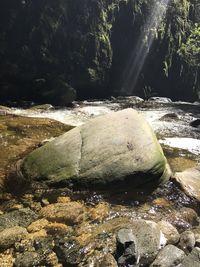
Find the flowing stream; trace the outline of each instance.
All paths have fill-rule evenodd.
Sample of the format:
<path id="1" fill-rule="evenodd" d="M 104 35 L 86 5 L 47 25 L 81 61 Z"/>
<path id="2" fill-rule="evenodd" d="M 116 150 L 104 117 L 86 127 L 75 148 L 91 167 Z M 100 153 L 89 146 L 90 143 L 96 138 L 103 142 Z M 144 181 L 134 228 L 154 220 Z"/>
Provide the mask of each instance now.
<path id="1" fill-rule="evenodd" d="M 167 101 L 164 97 L 153 101 L 141 101 L 133 97 L 128 97 L 126 98 L 119 98 L 110 100 L 74 102 L 74 106 L 71 108 L 59 108 L 46 110 L 39 107 L 25 109 L 13 108 L 12 113 L 17 115 L 33 117 L 50 118 L 61 122 L 65 124 L 76 126 L 81 125 L 91 118 L 126 108 L 134 108 L 144 115 L 146 119 L 151 125 L 156 133 L 161 144 L 173 148 L 181 149 L 181 155 L 186 157 L 191 156 L 196 160 L 199 161 L 200 147 L 200 126 L 192 127 L 190 123 L 200 118 L 200 103 L 175 102 Z"/>

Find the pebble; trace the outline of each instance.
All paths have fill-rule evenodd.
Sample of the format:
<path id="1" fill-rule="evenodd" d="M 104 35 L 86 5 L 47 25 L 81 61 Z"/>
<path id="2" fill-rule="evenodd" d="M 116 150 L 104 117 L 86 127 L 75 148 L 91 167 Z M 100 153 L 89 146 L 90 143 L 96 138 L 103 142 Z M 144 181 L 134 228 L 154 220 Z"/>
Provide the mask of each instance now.
<path id="1" fill-rule="evenodd" d="M 49 221 L 43 218 L 44 219 L 40 219 L 32 223 L 27 227 L 27 231 L 30 233 L 36 232 L 41 230 L 45 228 L 49 223 Z"/>
<path id="2" fill-rule="evenodd" d="M 24 252 L 23 254 L 19 254 L 16 259 L 14 265 L 16 267 L 31 267 L 40 265 L 41 266 L 43 259 L 43 257 L 36 252 Z"/>
<path id="3" fill-rule="evenodd" d="M 3 267 L 13 267 L 14 259 L 12 255 L 9 250 L 7 251 L 3 252 L 5 253 L 0 253 L 0 266 Z"/>
<path id="4" fill-rule="evenodd" d="M 27 236 L 28 233 L 26 229 L 22 227 L 18 226 L 14 226 L 16 227 L 8 228 L 0 232 L 0 248 L 4 248 L 5 249 L 10 247 L 15 244 L 15 242 L 19 241 Z"/>
<path id="5" fill-rule="evenodd" d="M 47 237 L 47 233 L 46 230 L 42 229 L 41 230 L 33 233 L 31 233 L 27 235 L 27 239 L 34 240 L 38 239 L 39 238 Z"/>
<path id="6" fill-rule="evenodd" d="M 0 215 L 0 231 L 5 229 L 6 228 L 10 228 L 16 226 L 18 226 L 27 227 L 27 226 L 38 218 L 38 215 L 33 211 L 29 208 L 22 208 L 24 209 L 15 210 L 8 213 L 6 213 L 2 215 Z"/>
<path id="7" fill-rule="evenodd" d="M 103 203 L 98 203 L 95 207 L 90 209 L 89 211 L 89 215 L 92 220 L 96 220 L 101 221 L 107 216 L 108 216 L 109 212 L 109 205 L 106 203 L 101 202 Z"/>
<path id="8" fill-rule="evenodd" d="M 64 234 L 70 231 L 72 231 L 71 226 L 68 226 L 62 223 L 58 223 L 54 222 L 56 223 L 49 223 L 49 224 L 45 226 L 45 230 L 46 230 L 48 234 Z"/>
<path id="9" fill-rule="evenodd" d="M 68 203 L 59 203 L 51 204 L 47 206 L 42 208 L 40 212 L 42 216 L 51 221 L 56 222 L 66 223 L 68 225 L 73 225 L 79 223 L 83 220 L 84 216 L 84 211 L 85 211 L 84 207 L 81 203 L 77 202 L 72 202 Z"/>

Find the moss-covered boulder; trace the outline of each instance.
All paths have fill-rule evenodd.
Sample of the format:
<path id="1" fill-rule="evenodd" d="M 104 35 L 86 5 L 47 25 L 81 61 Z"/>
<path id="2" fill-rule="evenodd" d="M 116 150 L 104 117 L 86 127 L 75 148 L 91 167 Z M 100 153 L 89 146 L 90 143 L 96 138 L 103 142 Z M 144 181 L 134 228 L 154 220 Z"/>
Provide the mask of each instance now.
<path id="1" fill-rule="evenodd" d="M 104 185 L 116 181 L 121 181 L 125 180 L 136 186 L 153 181 L 157 183 L 163 181 L 169 177 L 168 165 L 161 148 L 152 129 L 140 114 L 132 108 L 117 112 L 112 112 L 106 115 L 95 118 L 83 125 L 75 128 L 29 154 L 23 161 L 21 167 L 21 175 L 27 179 L 32 180 L 46 181 L 47 184 L 55 184 L 62 183 L 77 185 Z"/>

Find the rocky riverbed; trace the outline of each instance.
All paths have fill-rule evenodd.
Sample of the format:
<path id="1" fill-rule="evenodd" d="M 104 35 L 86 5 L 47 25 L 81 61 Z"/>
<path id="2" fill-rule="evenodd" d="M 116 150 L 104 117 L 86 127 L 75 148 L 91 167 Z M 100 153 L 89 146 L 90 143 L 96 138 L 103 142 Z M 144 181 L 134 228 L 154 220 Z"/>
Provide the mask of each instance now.
<path id="1" fill-rule="evenodd" d="M 131 97 L 126 99 L 122 98 L 103 101 L 81 102 L 74 103 L 74 107 L 65 109 L 54 109 L 49 105 L 33 107 L 25 109 L 0 107 L 1 146 L 0 157 L 0 176 L 1 182 L 0 207 L 0 266 L 15 266 L 19 267 L 28 266 L 79 266 L 97 266 L 101 267 L 114 266 L 184 266 L 200 266 L 199 256 L 200 250 L 200 238 L 199 199 L 198 190 L 200 175 L 199 167 L 200 139 L 200 133 L 198 122 L 200 115 L 200 108 L 199 103 L 174 103 L 166 99 L 152 99 L 152 101 L 143 101 L 139 98 Z M 46 142 L 76 126 L 85 123 L 89 118 L 130 107 L 134 108 L 144 115 L 155 131 L 167 157 L 173 172 L 177 172 L 167 183 L 157 188 L 146 188 L 134 190 L 126 187 L 107 188 L 107 190 L 74 190 L 64 187 L 49 188 L 44 184 L 35 181 L 31 184 L 17 183 L 12 169 L 16 162 L 21 159 L 34 149 L 42 145 Z M 197 120 L 196 126 L 191 125 Z"/>

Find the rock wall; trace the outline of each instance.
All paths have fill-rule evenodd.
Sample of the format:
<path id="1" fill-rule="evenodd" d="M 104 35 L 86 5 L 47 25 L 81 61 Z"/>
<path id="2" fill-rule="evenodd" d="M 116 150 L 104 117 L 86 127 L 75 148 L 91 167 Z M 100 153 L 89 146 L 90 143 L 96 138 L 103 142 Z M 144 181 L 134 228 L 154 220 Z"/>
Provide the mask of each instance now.
<path id="1" fill-rule="evenodd" d="M 41 102 L 50 102 L 54 104 L 65 105 L 74 100 L 77 94 L 79 98 L 98 97 L 104 97 L 109 95 L 130 94 L 136 94 L 146 97 L 154 95 L 164 95 L 174 98 L 197 99 L 200 91 L 199 71 L 200 53 L 199 47 L 200 37 L 200 26 L 199 22 L 200 12 L 200 6 L 196 0 L 170 1 L 166 17 L 159 24 L 158 28 L 153 27 L 147 28 L 148 20 L 153 8 L 158 4 L 162 4 L 162 0 L 81 0 L 56 0 L 1 0 L 0 5 L 0 100 L 10 99 L 15 100 L 31 100 Z M 147 56 L 138 76 L 137 83 L 133 87 L 127 77 L 127 73 L 137 52 L 133 53 L 139 38 L 142 46 L 150 31 L 153 42 L 151 47 L 146 44 Z"/>

